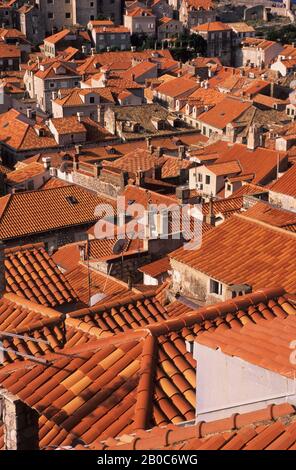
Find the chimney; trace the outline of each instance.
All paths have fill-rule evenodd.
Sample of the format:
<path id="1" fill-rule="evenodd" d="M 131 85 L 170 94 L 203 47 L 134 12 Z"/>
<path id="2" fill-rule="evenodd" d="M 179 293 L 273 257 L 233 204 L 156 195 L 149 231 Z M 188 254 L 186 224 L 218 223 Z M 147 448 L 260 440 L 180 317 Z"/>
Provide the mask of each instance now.
<path id="1" fill-rule="evenodd" d="M 91 55 L 94 56 L 96 52 L 96 49 L 95 48 L 91 48 Z"/>
<path id="2" fill-rule="evenodd" d="M 153 154 L 155 149 L 156 148 L 152 145 L 149 145 L 149 149 L 148 149 L 151 155 L 152 154 Z"/>
<path id="3" fill-rule="evenodd" d="M 275 86 L 274 82 L 271 82 L 270 87 L 270 96 L 273 97 L 274 97 L 275 91 Z"/>
<path id="4" fill-rule="evenodd" d="M 131 46 L 131 51 L 134 52 L 136 51 L 136 47 L 135 46 Z"/>
<path id="5" fill-rule="evenodd" d="M 37 412 L 11 393 L 5 390 L 1 390 L 0 392 L 2 419 L 4 430 L 4 446 L 5 450 L 39 450 L 39 423 L 38 425 L 39 416 Z"/>
<path id="6" fill-rule="evenodd" d="M 83 122 L 82 121 L 84 114 L 83 112 L 77 112 L 77 118 L 79 122 Z"/>
<path id="7" fill-rule="evenodd" d="M 147 149 L 149 150 L 151 145 L 151 137 L 147 137 L 146 140 Z"/>
<path id="8" fill-rule="evenodd" d="M 43 157 L 42 159 L 43 165 L 46 170 L 49 170 L 51 165 L 51 157 L 47 156 L 48 157 Z"/>
<path id="9" fill-rule="evenodd" d="M 33 115 L 33 111 L 32 108 L 27 108 L 26 110 L 26 114 L 28 119 L 32 119 Z"/>
<path id="10" fill-rule="evenodd" d="M 179 159 L 183 160 L 185 157 L 186 153 L 185 146 L 183 145 L 179 145 L 178 148 L 178 155 Z"/>
<path id="11" fill-rule="evenodd" d="M 98 179 L 97 178 L 99 177 L 100 173 L 100 164 L 98 163 L 94 163 L 94 178 Z"/>
<path id="12" fill-rule="evenodd" d="M 86 261 L 87 257 L 86 254 L 87 256 L 86 250 L 87 252 L 87 246 L 84 242 L 83 244 L 79 244 L 78 249 L 79 247 L 80 260 L 82 261 Z"/>
<path id="13" fill-rule="evenodd" d="M 215 220 L 216 220 L 213 207 L 213 198 L 211 194 L 209 201 L 209 209 L 208 213 L 205 218 L 206 219 L 206 223 L 210 225 L 215 226 Z"/>
<path id="14" fill-rule="evenodd" d="M 57 99 L 58 97 L 58 92 L 57 91 L 53 91 L 52 94 L 52 99 L 53 101 Z"/>
<path id="15" fill-rule="evenodd" d="M 247 141 L 247 148 L 250 150 L 255 150 L 260 144 L 260 134 L 258 128 L 253 124 L 252 124 L 249 129 Z"/>
<path id="16" fill-rule="evenodd" d="M 163 148 L 161 147 L 157 147 L 155 150 L 155 156 L 158 158 L 162 157 L 163 153 Z"/>
<path id="17" fill-rule="evenodd" d="M 78 144 L 76 145 L 75 146 L 75 152 L 78 157 L 81 153 L 81 148 L 82 146 Z"/>
<path id="18" fill-rule="evenodd" d="M 2 240 L 0 240 L 0 297 L 2 297 L 5 292 L 6 288 L 5 273 L 5 263 L 4 265 L 5 257 L 5 248 L 6 246 Z"/>
<path id="19" fill-rule="evenodd" d="M 86 55 L 87 53 L 87 47 L 84 45 L 83 44 L 81 49 L 82 53 Z"/>

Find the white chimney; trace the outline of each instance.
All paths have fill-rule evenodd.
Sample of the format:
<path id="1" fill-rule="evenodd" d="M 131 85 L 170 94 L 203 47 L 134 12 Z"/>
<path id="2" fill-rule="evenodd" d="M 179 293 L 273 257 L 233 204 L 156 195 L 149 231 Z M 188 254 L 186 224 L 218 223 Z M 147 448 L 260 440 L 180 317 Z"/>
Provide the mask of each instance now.
<path id="1" fill-rule="evenodd" d="M 77 117 L 79 122 L 83 122 L 82 121 L 84 114 L 83 112 L 77 112 Z"/>
<path id="2" fill-rule="evenodd" d="M 47 156 L 42 158 L 43 165 L 46 170 L 49 170 L 51 165 L 51 157 Z"/>

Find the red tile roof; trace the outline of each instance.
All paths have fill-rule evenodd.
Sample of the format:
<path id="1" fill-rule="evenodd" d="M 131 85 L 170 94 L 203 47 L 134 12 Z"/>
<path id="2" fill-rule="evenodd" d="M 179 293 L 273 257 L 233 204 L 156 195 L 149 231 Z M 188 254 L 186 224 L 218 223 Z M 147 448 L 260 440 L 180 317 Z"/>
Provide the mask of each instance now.
<path id="1" fill-rule="evenodd" d="M 24 182 L 36 176 L 44 173 L 45 171 L 44 167 L 41 163 L 33 162 L 19 167 L 15 170 L 10 172 L 7 176 L 6 182 L 9 184 L 19 184 Z"/>
<path id="2" fill-rule="evenodd" d="M 263 318 L 287 317 L 288 313 L 295 314 L 295 307 L 286 297 L 283 289 L 268 289 L 193 312 L 175 319 L 147 325 L 143 328 L 105 338 L 80 346 L 64 348 L 62 355 L 58 353 L 47 354 L 41 358 L 48 362 L 42 365 L 28 359 L 25 363 L 15 363 L 0 370 L 0 378 L 2 386 L 39 412 L 40 447 L 67 445 L 73 446 L 78 437 L 84 445 L 89 445 L 96 441 L 118 436 L 154 426 L 161 426 L 171 423 L 175 424 L 194 419 L 195 397 L 195 364 L 190 353 L 186 352 L 186 339 L 191 340 L 209 328 L 230 328 L 240 326 L 246 322 L 262 324 Z M 110 321 L 107 328 L 114 327 L 110 320 L 115 317 L 118 329 L 120 317 L 109 304 L 107 315 L 98 310 L 97 320 L 101 322 L 102 316 Z M 139 301 L 143 308 L 140 313 L 155 315 L 152 304 Z M 137 299 L 134 305 L 128 305 L 126 320 L 131 310 L 135 321 Z M 96 326 L 86 328 L 95 335 Z M 121 308 L 121 304 L 112 306 L 116 311 Z M 92 309 L 85 313 L 97 315 Z M 78 328 L 83 329 L 83 321 Z M 133 302 L 129 293 L 129 302 Z M 126 329 L 130 326 L 126 321 Z"/>
<path id="3" fill-rule="evenodd" d="M 285 318 L 277 318 L 270 322 L 263 322 L 257 325 L 251 324 L 246 325 L 237 332 L 233 330 L 222 331 L 206 332 L 197 338 L 197 342 L 212 349 L 220 349 L 224 354 L 237 357 L 247 362 L 282 375 L 286 377 L 294 379 L 296 372 L 296 365 L 291 362 L 291 342 L 295 340 L 296 328 L 296 317 L 292 315 Z"/>
<path id="4" fill-rule="evenodd" d="M 183 95 L 188 95 L 196 90 L 200 86 L 193 80 L 181 78 L 176 78 L 163 83 L 155 89 L 157 92 L 163 95 L 170 96 L 168 97 L 176 98 Z"/>
<path id="5" fill-rule="evenodd" d="M 53 35 L 49 36 L 44 39 L 44 42 L 48 42 L 54 44 L 56 44 L 67 37 L 72 32 L 68 29 L 64 29 Z"/>
<path id="6" fill-rule="evenodd" d="M 209 165 L 206 165 L 208 170 L 212 172 L 217 176 L 230 175 L 239 173 L 243 170 L 242 169 L 237 160 L 231 160 L 233 161 L 228 161 L 221 163 L 220 162 Z"/>
<path id="7" fill-rule="evenodd" d="M 65 278 L 51 258 L 45 250 L 43 244 L 35 244 L 12 248 L 5 250 L 5 264 L 6 290 L 33 302 L 47 306 L 55 307 L 69 303 L 73 303 L 77 301 L 77 296 Z"/>
<path id="8" fill-rule="evenodd" d="M 204 32 L 224 31 L 231 31 L 231 27 L 227 24 L 219 21 L 215 21 L 215 22 L 204 23 L 194 27 L 193 30 Z"/>
<path id="9" fill-rule="evenodd" d="M 15 45 L 0 43 L 0 55 L 1 59 L 20 59 L 21 55 L 21 51 L 20 48 Z"/>
<path id="10" fill-rule="evenodd" d="M 214 5 L 212 1 L 213 0 L 186 0 L 186 3 L 190 9 L 203 10 L 208 10 L 213 9 Z"/>
<path id="11" fill-rule="evenodd" d="M 170 262 L 168 257 L 165 257 L 145 265 L 139 268 L 138 267 L 138 271 L 142 272 L 145 274 L 147 274 L 152 277 L 157 277 L 162 274 L 167 273 L 167 271 L 171 268 L 170 266 Z"/>
<path id="12" fill-rule="evenodd" d="M 47 231 L 61 229 L 77 225 L 84 225 L 96 222 L 95 209 L 100 203 L 110 203 L 112 206 L 112 201 L 104 198 L 99 197 L 88 191 L 77 186 L 72 185 L 62 187 L 38 191 L 31 191 L 13 194 L 0 198 L 0 236 L 4 239 L 9 239 Z"/>
<path id="13" fill-rule="evenodd" d="M 282 175 L 278 180 L 268 186 L 271 191 L 284 194 L 291 196 L 296 197 L 296 164 L 294 164 L 291 168 Z"/>
<path id="14" fill-rule="evenodd" d="M 242 211 L 244 201 L 242 196 L 237 197 L 231 197 L 224 199 L 212 201 L 212 203 L 204 203 L 202 209 L 203 215 L 208 215 L 210 211 L 210 205 L 214 214 L 222 214 L 226 217 Z"/>
<path id="15" fill-rule="evenodd" d="M 63 317 L 59 312 L 47 307 L 41 306 L 12 294 L 5 294 L 5 296 L 0 302 L 0 307 L 1 319 L 0 326 L 1 332 L 0 334 L 2 346 L 7 349 L 4 352 L 4 365 L 14 362 L 27 359 L 26 355 L 33 356 L 42 360 L 41 357 L 53 351 L 59 351 L 66 347 L 70 347 L 96 340 L 96 337 L 88 334 L 80 329 L 75 328 L 65 322 Z M 2 447 L 0 438 L 0 449 Z"/>
<path id="16" fill-rule="evenodd" d="M 241 168 L 241 175 L 249 175 L 248 177 L 253 174 L 252 182 L 256 184 L 265 184 L 270 181 L 277 167 L 278 161 L 281 165 L 287 158 L 287 154 L 285 152 L 281 152 L 260 147 L 258 147 L 254 150 L 249 150 L 246 145 L 240 144 L 235 144 L 228 147 L 222 154 L 218 161 L 221 165 L 227 162 L 237 160 Z"/>
<path id="17" fill-rule="evenodd" d="M 238 214 L 235 214 L 225 222 L 203 236 L 200 248 L 193 250 L 187 250 L 182 247 L 169 255 L 169 257 L 228 285 L 235 284 L 249 284 L 255 289 L 263 288 L 267 283 L 271 286 L 282 285 L 290 292 L 296 292 L 296 274 L 293 265 L 293 259 L 296 247 L 296 235 L 286 231 Z"/>
<path id="18" fill-rule="evenodd" d="M 45 132 L 45 136 L 39 136 L 36 131 L 36 128 L 28 123 L 25 117 L 13 108 L 7 112 L 0 115 L 0 141 L 4 144 L 16 150 L 37 150 L 57 147 L 57 143 L 53 137 L 49 132 L 47 126 L 44 126 Z"/>
<path id="19" fill-rule="evenodd" d="M 127 11 L 126 14 L 128 16 L 136 17 L 141 16 L 154 16 L 151 10 L 146 8 L 137 7 L 130 11 Z"/>
<path id="20" fill-rule="evenodd" d="M 230 97 L 226 97 L 225 99 L 208 111 L 198 116 L 198 118 L 201 122 L 220 129 L 224 129 L 228 123 L 232 122 L 238 118 L 248 109 L 252 106 L 252 103 L 250 102 L 238 100 Z"/>
<path id="21" fill-rule="evenodd" d="M 65 274 L 65 276 L 70 285 L 77 295 L 81 302 L 88 305 L 91 297 L 97 294 L 102 294 L 102 302 L 105 303 L 113 298 L 122 299 L 124 298 L 124 294 L 129 292 L 127 284 L 124 283 L 112 277 L 92 269 L 88 270 L 88 268 L 82 264 L 78 264 L 75 268 Z"/>
<path id="22" fill-rule="evenodd" d="M 228 450 L 292 450 L 296 448 L 296 412 L 295 407 L 288 403 L 276 404 L 263 409 L 234 415 L 230 417 L 210 422 L 198 422 L 194 425 L 186 426 L 170 425 L 166 427 L 156 427 L 144 433 L 140 431 L 114 439 L 94 442 L 88 449 L 93 450 L 117 451 L 138 450 L 154 450 L 173 451 Z M 83 445 L 78 445 L 76 449 L 84 449 Z"/>
<path id="23" fill-rule="evenodd" d="M 263 202 L 256 203 L 245 212 L 244 211 L 244 215 L 251 218 L 265 222 L 268 224 L 283 228 L 289 231 L 296 231 L 296 212 L 294 212 L 275 207 Z"/>

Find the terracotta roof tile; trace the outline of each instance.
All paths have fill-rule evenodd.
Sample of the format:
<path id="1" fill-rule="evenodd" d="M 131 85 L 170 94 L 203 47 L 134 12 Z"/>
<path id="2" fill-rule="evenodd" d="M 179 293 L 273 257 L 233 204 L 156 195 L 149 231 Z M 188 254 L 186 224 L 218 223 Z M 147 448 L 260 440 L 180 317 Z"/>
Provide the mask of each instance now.
<path id="1" fill-rule="evenodd" d="M 6 239 L 15 238 L 34 233 L 44 232 L 50 230 L 56 230 L 75 225 L 83 225 L 92 223 L 96 221 L 95 208 L 101 203 L 113 202 L 97 196 L 77 186 L 73 185 L 38 191 L 31 191 L 13 194 L 0 198 L 0 207 L 2 207 L 0 223 L 0 232 L 1 238 Z"/>
<path id="2" fill-rule="evenodd" d="M 30 245 L 5 250 L 6 286 L 7 292 L 12 292 L 19 296 L 43 305 L 54 307 L 68 303 L 72 303 L 77 301 L 77 296 L 44 248 L 42 244 Z"/>
<path id="3" fill-rule="evenodd" d="M 290 196 L 296 197 L 296 164 L 295 164 L 281 176 L 278 180 L 268 186 L 271 191 L 289 195 Z"/>
<path id="4" fill-rule="evenodd" d="M 22 166 L 13 171 L 12 171 L 8 174 L 7 175 L 6 182 L 9 184 L 19 184 L 24 182 L 33 177 L 44 173 L 45 171 L 44 166 L 40 163 L 32 162 L 32 163 L 25 165 Z"/>
<path id="5" fill-rule="evenodd" d="M 156 425 L 164 425 L 194 419 L 195 393 L 195 364 L 192 357 L 186 350 L 185 341 L 189 334 L 184 327 L 184 319 L 191 329 L 199 323 L 202 327 L 208 315 L 214 323 L 213 311 L 217 318 L 222 317 L 228 312 L 247 311 L 251 307 L 259 308 L 261 302 L 275 305 L 269 309 L 279 309 L 282 313 L 284 307 L 296 310 L 284 295 L 283 289 L 273 289 L 256 293 L 215 306 L 202 309 L 179 319 L 169 320 L 147 325 L 143 328 L 116 334 L 112 336 L 73 347 L 69 345 L 63 349 L 63 356 L 56 351 L 42 356 L 47 363 L 42 365 L 28 359 L 25 363 L 15 362 L 13 366 L 8 365 L 0 370 L 0 378 L 2 386 L 36 409 L 40 415 L 40 447 L 74 445 L 78 437 L 84 445 L 108 439 L 109 444 L 115 443 L 110 438 L 117 438 L 126 444 L 125 435 Z M 152 313 L 151 307 L 155 308 L 157 304 L 149 297 L 149 302 L 131 297 L 129 292 L 129 310 L 131 315 L 135 314 L 134 306 L 141 309 L 145 306 L 146 314 Z M 215 431 L 215 427 L 210 422 L 198 427 L 201 439 Z M 276 418 L 291 413 L 286 404 L 284 409 L 277 407 L 272 415 Z M 81 320 L 86 312 L 81 311 L 77 318 L 66 320 L 69 328 L 73 326 L 71 322 Z M 95 308 L 88 313 L 107 320 L 107 316 Z M 118 318 L 109 303 L 109 313 L 117 322 Z M 233 429 L 235 425 L 225 421 L 225 431 Z M 182 439 L 189 437 L 187 428 L 182 429 Z M 266 330 L 273 323 L 266 320 Z M 257 418 L 253 415 L 248 418 L 255 422 Z M 121 309 L 121 301 L 114 309 Z M 149 321 L 144 314 L 143 322 Z M 200 337 L 211 333 L 201 333 Z M 264 416 L 266 420 L 272 414 Z M 220 423 L 218 429 L 224 428 Z M 159 442 L 163 442 L 159 435 Z M 201 447 L 205 445 L 203 440 Z"/>
<path id="6" fill-rule="evenodd" d="M 106 450 L 135 450 L 140 449 L 147 450 L 151 449 L 168 450 L 271 450 L 286 450 L 295 445 L 296 437 L 295 431 L 296 421 L 295 408 L 291 405 L 285 403 L 277 405 L 273 405 L 264 409 L 249 413 L 238 414 L 230 418 L 205 423 L 197 421 L 197 424 L 185 427 L 181 426 L 171 425 L 164 427 L 156 427 L 144 433 L 138 431 L 126 436 L 120 436 L 112 441 L 97 441 L 91 444 L 90 449 L 100 449 L 103 444 Z"/>
<path id="7" fill-rule="evenodd" d="M 245 216 L 260 220 L 269 224 L 272 225 L 283 228 L 289 231 L 296 231 L 296 213 L 271 206 L 268 204 L 261 202 L 255 204 L 247 210 L 244 214 Z"/>
<path id="8" fill-rule="evenodd" d="M 198 119 L 202 122 L 212 126 L 220 129 L 224 129 L 228 123 L 232 122 L 238 118 L 248 109 L 252 106 L 252 103 L 250 102 L 238 100 L 230 97 L 226 97 L 226 98 L 211 109 L 203 114 L 199 115 Z"/>
<path id="9" fill-rule="evenodd" d="M 275 318 L 271 323 L 261 322 L 257 324 L 250 323 L 236 332 L 234 330 L 207 332 L 197 338 L 197 342 L 214 349 L 220 348 L 222 352 L 228 355 L 234 356 L 246 361 L 290 378 L 294 378 L 296 367 L 292 363 L 290 359 L 291 351 L 290 345 L 295 337 L 296 325 L 296 316 L 289 316 L 286 318 Z"/>
<path id="10" fill-rule="evenodd" d="M 187 250 L 182 247 L 168 256 L 173 259 L 191 267 L 227 284 L 250 284 L 254 290 L 261 288 L 268 283 L 272 286 L 283 284 L 288 291 L 294 292 L 296 283 L 295 272 L 292 265 L 292 259 L 295 252 L 296 241 L 295 234 L 271 226 L 240 215 L 234 214 L 231 218 L 203 236 L 201 247 L 195 250 Z M 277 256 L 270 256 L 275 252 Z M 277 249 L 281 245 L 281 250 Z M 265 243 L 268 238 L 268 244 Z"/>
<path id="11" fill-rule="evenodd" d="M 231 31 L 231 27 L 228 24 L 218 21 L 214 22 L 212 22 L 201 24 L 193 28 L 194 30 L 203 32 L 222 31 Z"/>

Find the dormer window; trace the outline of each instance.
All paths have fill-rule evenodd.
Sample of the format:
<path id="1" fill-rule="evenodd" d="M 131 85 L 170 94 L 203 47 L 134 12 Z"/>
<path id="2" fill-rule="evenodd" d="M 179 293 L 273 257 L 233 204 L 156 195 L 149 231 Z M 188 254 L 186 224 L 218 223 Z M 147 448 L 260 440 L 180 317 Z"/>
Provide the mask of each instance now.
<path id="1" fill-rule="evenodd" d="M 210 293 L 217 295 L 222 295 L 223 289 L 223 287 L 221 283 L 213 279 L 210 279 Z"/>

